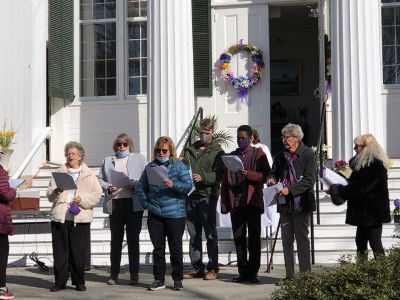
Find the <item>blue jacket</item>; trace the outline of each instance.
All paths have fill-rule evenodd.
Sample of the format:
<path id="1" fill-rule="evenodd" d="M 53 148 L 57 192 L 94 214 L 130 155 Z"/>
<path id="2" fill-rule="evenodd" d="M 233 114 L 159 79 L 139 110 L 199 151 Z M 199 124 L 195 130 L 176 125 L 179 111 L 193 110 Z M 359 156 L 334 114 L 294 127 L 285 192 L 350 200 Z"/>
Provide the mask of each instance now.
<path id="1" fill-rule="evenodd" d="M 166 163 L 160 163 L 159 161 L 155 160 L 148 164 L 140 179 L 140 184 L 137 190 L 137 195 L 144 208 L 146 208 L 154 215 L 166 218 L 179 218 L 186 217 L 186 196 L 191 189 L 193 184 L 189 171 L 185 164 L 178 160 L 174 160 L 170 158 Z M 153 167 L 163 165 L 168 169 L 168 176 L 173 182 L 173 187 L 169 188 L 162 185 L 153 185 L 149 184 L 146 169 L 150 167 Z"/>

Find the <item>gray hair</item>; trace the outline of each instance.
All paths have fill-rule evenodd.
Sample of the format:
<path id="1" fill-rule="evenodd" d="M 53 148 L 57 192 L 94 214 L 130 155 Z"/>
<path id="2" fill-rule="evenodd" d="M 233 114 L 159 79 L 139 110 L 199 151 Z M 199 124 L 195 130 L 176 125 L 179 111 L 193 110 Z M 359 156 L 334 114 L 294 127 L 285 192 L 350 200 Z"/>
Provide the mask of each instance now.
<path id="1" fill-rule="evenodd" d="M 289 123 L 284 127 L 282 128 L 281 133 L 283 135 L 293 136 L 293 137 L 297 138 L 299 142 L 303 139 L 304 135 L 304 134 L 301 128 L 298 124 Z"/>
<path id="2" fill-rule="evenodd" d="M 67 157 L 67 153 L 69 149 L 74 148 L 76 148 L 78 150 L 78 154 L 80 157 L 81 158 L 80 161 L 81 162 L 83 161 L 85 156 L 85 152 L 83 147 L 79 142 L 73 141 L 71 141 L 67 143 L 64 148 L 64 156 Z"/>

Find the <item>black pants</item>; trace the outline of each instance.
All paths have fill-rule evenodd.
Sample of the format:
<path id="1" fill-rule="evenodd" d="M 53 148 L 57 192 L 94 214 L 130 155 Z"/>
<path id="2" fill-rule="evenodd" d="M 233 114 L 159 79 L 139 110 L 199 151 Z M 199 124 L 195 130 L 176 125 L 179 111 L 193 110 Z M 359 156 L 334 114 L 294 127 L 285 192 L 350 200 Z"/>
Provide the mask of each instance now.
<path id="1" fill-rule="evenodd" d="M 181 281 L 183 278 L 183 261 L 182 238 L 184 232 L 186 221 L 186 217 L 173 219 L 174 218 L 162 218 L 149 213 L 148 220 L 148 227 L 152 243 L 154 248 L 153 253 L 153 273 L 155 280 L 159 280 L 164 281 L 165 279 L 166 268 L 165 249 L 166 245 L 164 240 L 167 236 L 170 253 L 170 260 L 172 268 L 172 277 L 174 281 Z"/>
<path id="2" fill-rule="evenodd" d="M 55 222 L 51 221 L 54 267 L 55 285 L 59 286 L 67 284 L 68 278 L 68 272 L 70 270 L 73 284 L 85 284 L 84 276 L 86 256 L 88 252 L 88 245 L 87 241 L 90 235 L 90 223 L 75 223 L 72 221 L 67 221 L 64 223 Z"/>
<path id="3" fill-rule="evenodd" d="M 257 274 L 260 268 L 261 250 L 261 242 L 260 238 L 261 230 L 261 213 L 259 209 L 251 206 L 234 208 L 231 214 L 232 229 L 237 256 L 239 274 L 245 276 L 252 276 Z M 247 253 L 246 234 L 248 228 L 248 245 L 249 255 L 247 259 Z"/>
<path id="4" fill-rule="evenodd" d="M 143 211 L 135 212 L 133 210 L 133 206 L 132 199 L 126 198 L 122 198 L 113 200 L 113 209 L 112 214 L 110 217 L 111 243 L 111 252 L 110 256 L 111 260 L 111 265 L 110 276 L 115 279 L 118 278 L 120 270 L 122 246 L 124 235 L 124 230 L 126 230 L 126 237 L 128 249 L 129 267 L 129 271 L 132 278 L 138 278 L 139 268 L 139 259 L 140 255 L 139 242 L 139 238 L 142 226 Z"/>
<path id="5" fill-rule="evenodd" d="M 190 237 L 189 252 L 191 263 L 198 272 L 204 272 L 205 266 L 202 260 L 203 253 L 202 250 L 202 229 L 204 228 L 205 235 L 207 242 L 208 263 L 207 268 L 208 271 L 212 270 L 216 272 L 219 272 L 218 263 L 218 238 L 216 226 L 216 211 L 217 199 L 193 195 L 187 200 L 187 226 Z"/>
<path id="6" fill-rule="evenodd" d="M 375 258 L 379 255 L 384 255 L 384 250 L 381 239 L 382 233 L 382 224 L 378 225 L 370 226 L 357 226 L 356 237 L 355 239 L 357 248 L 357 254 L 362 255 L 366 255 L 368 251 L 367 248 L 369 243 L 372 250 L 374 254 Z"/>
<path id="7" fill-rule="evenodd" d="M 6 234 L 0 234 L 0 287 L 5 287 L 6 285 L 6 271 L 8 259 L 9 251 L 9 242 L 8 235 Z"/>

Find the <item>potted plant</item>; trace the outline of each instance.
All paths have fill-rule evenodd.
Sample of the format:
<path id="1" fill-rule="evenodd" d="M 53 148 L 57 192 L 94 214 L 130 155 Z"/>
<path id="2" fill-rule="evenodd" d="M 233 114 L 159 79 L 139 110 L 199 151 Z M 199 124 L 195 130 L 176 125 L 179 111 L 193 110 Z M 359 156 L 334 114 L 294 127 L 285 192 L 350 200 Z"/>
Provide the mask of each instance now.
<path id="1" fill-rule="evenodd" d="M 395 208 L 393 211 L 394 223 L 400 223 L 400 199 L 396 199 L 394 200 Z"/>
<path id="2" fill-rule="evenodd" d="M 0 163 L 5 169 L 7 168 L 10 157 L 14 150 L 9 148 L 13 144 L 13 140 L 15 133 L 15 132 L 12 127 L 12 126 L 8 129 L 6 129 L 6 121 L 4 121 L 3 127 L 0 131 Z"/>

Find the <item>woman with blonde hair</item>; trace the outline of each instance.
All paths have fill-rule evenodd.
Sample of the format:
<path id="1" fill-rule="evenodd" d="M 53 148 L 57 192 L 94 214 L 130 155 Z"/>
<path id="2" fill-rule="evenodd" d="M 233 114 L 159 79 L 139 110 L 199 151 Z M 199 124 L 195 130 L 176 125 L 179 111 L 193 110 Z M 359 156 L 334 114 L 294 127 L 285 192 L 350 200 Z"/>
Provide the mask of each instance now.
<path id="1" fill-rule="evenodd" d="M 192 187 L 192 180 L 188 169 L 184 163 L 177 159 L 176 150 L 173 142 L 170 137 L 162 136 L 156 142 L 153 151 L 153 160 L 147 166 L 141 177 L 139 186 L 137 190 L 138 198 L 142 203 L 143 207 L 148 209 L 148 219 L 147 223 L 150 236 L 154 248 L 153 253 L 153 269 L 154 281 L 152 285 L 149 289 L 154 290 L 165 288 L 165 275 L 166 271 L 165 248 L 165 240 L 167 236 L 170 254 L 170 259 L 172 267 L 172 277 L 174 281 L 174 290 L 183 290 L 182 279 L 183 281 L 183 261 L 182 238 L 186 223 L 186 196 Z M 155 173 L 154 168 L 161 171 L 164 170 L 168 177 L 164 179 L 161 184 L 154 182 L 149 174 Z"/>
<path id="2" fill-rule="evenodd" d="M 103 161 L 99 176 L 99 180 L 107 199 L 105 205 L 103 205 L 105 212 L 109 214 L 111 235 L 111 248 L 110 257 L 111 263 L 110 276 L 107 282 L 110 285 L 117 284 L 120 271 L 121 258 L 123 239 L 125 230 L 128 250 L 130 281 L 130 285 L 137 285 L 139 278 L 139 258 L 140 254 L 139 239 L 142 226 L 143 208 L 136 194 L 136 186 L 147 163 L 145 157 L 138 153 L 133 153 L 134 146 L 132 138 L 125 133 L 121 133 L 115 139 L 112 147 L 114 154 L 105 158 Z"/>
<path id="3" fill-rule="evenodd" d="M 356 154 L 349 162 L 352 172 L 347 186 L 337 185 L 331 186 L 329 192 L 333 198 L 339 196 L 347 201 L 346 224 L 357 226 L 356 237 L 357 254 L 362 256 L 367 255 L 368 241 L 376 258 L 379 255 L 384 255 L 384 250 L 381 239 L 382 233 L 382 223 L 387 223 L 391 221 L 389 197 L 387 180 L 388 176 L 387 171 L 389 167 L 389 159 L 373 135 L 368 133 L 354 138 L 354 149 Z"/>

